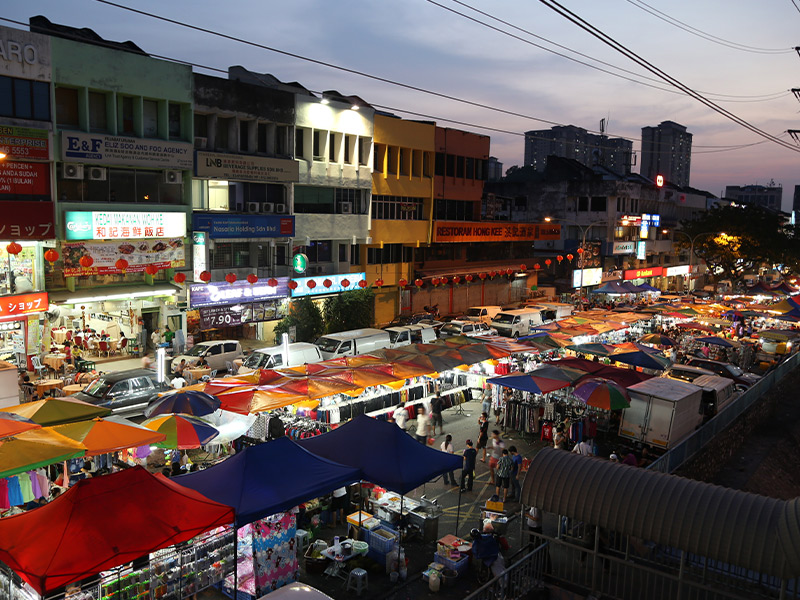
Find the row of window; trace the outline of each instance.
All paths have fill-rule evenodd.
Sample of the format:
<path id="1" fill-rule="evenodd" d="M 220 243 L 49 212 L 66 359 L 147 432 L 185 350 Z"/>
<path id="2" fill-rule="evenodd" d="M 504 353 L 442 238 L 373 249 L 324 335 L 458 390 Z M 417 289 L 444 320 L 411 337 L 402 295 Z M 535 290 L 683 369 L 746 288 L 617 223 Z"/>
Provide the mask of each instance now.
<path id="1" fill-rule="evenodd" d="M 350 165 L 356 165 L 364 166 L 368 165 L 372 142 L 371 138 L 336 132 L 297 127 L 295 131 L 295 157 L 299 159 L 322 161 L 339 162 Z"/>
<path id="2" fill-rule="evenodd" d="M 82 177 L 76 178 L 71 176 L 65 177 L 65 173 L 60 168 L 56 186 L 58 199 L 63 202 L 102 202 L 125 203 L 166 204 L 176 205 L 182 203 L 182 183 L 166 183 L 163 171 L 132 169 L 121 169 L 86 166 Z M 76 176 L 73 172 L 66 175 Z"/>
<path id="3" fill-rule="evenodd" d="M 266 154 L 272 156 L 290 157 L 292 153 L 291 144 L 291 126 L 253 120 L 245 120 L 234 117 L 223 117 L 213 114 L 206 114 L 194 113 L 194 140 L 196 149 Z"/>
<path id="4" fill-rule="evenodd" d="M 378 195 L 372 195 L 372 201 L 371 214 L 373 219 L 408 220 L 425 220 L 423 211 L 424 201 L 422 198 Z"/>
<path id="5" fill-rule="evenodd" d="M 436 176 L 444 176 L 462 179 L 481 181 L 485 181 L 487 177 L 487 160 L 442 153 L 436 153 L 435 158 L 435 168 L 434 172 Z"/>
<path id="6" fill-rule="evenodd" d="M 0 76 L 0 117 L 5 117 L 46 121 L 51 121 L 49 84 L 45 82 L 35 81 L 4 76 Z"/>
<path id="7" fill-rule="evenodd" d="M 381 144 L 375 144 L 373 167 L 374 172 L 386 175 L 394 175 L 420 177 L 431 177 L 431 152 Z"/>

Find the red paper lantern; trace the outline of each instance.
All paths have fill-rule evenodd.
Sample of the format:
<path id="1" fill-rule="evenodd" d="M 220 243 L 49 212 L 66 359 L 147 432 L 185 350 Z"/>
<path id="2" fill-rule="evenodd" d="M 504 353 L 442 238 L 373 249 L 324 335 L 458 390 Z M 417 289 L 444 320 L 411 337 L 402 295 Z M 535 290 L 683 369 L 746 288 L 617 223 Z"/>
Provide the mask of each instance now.
<path id="1" fill-rule="evenodd" d="M 584 250 L 582 247 L 579 247 L 576 251 L 578 255 L 579 255 L 583 254 Z"/>
<path id="2" fill-rule="evenodd" d="M 343 279 L 341 282 L 341 286 L 344 288 L 349 288 L 351 283 L 348 279 Z"/>
<path id="3" fill-rule="evenodd" d="M 567 257 L 568 261 L 572 261 L 574 257 L 572 254 L 568 254 Z"/>
<path id="4" fill-rule="evenodd" d="M 307 286 L 309 289 L 313 289 L 316 287 L 316 283 L 314 280 L 310 280 L 309 282 L 308 280 Z"/>
<path id="5" fill-rule="evenodd" d="M 548 268 L 552 263 L 552 261 L 550 259 L 546 259 L 545 262 L 545 264 Z"/>
<path id="6" fill-rule="evenodd" d="M 559 255 L 556 257 L 558 262 L 561 263 L 563 261 L 564 257 L 561 255 Z"/>
<path id="7" fill-rule="evenodd" d="M 274 278 L 271 278 L 267 280 L 267 285 L 270 287 L 277 287 L 278 285 L 278 280 Z"/>
<path id="8" fill-rule="evenodd" d="M 180 284 L 184 283 L 186 279 L 186 275 L 183 273 L 181 273 L 180 272 L 175 274 L 173 279 L 176 283 Z"/>
<path id="9" fill-rule="evenodd" d="M 521 264 L 519 268 L 521 269 L 519 270 L 524 272 L 527 271 L 527 266 L 525 264 Z"/>
<path id="10" fill-rule="evenodd" d="M 332 287 L 333 283 L 330 279 L 326 278 L 325 280 L 324 278 L 323 284 L 325 288 L 328 288 Z"/>
<path id="11" fill-rule="evenodd" d="M 431 283 L 434 286 L 438 286 L 440 283 L 440 279 L 438 278 L 432 278 Z"/>
<path id="12" fill-rule="evenodd" d="M 366 280 L 359 280 L 358 285 L 362 289 L 367 287 L 367 283 Z"/>
<path id="13" fill-rule="evenodd" d="M 380 279 L 377 279 L 375 282 L 375 286 L 379 288 L 381 288 L 384 284 L 384 280 Z"/>
<path id="14" fill-rule="evenodd" d="M 495 271 L 491 271 L 490 270 L 489 275 L 492 280 L 497 274 L 497 272 Z"/>
<path id="15" fill-rule="evenodd" d="M 448 282 L 449 281 L 447 277 L 444 277 L 440 279 L 441 286 L 442 285 L 446 285 Z"/>
<path id="16" fill-rule="evenodd" d="M 225 275 L 225 280 L 230 284 L 232 284 L 236 282 L 237 278 L 236 274 L 232 272 L 229 273 Z"/>
<path id="17" fill-rule="evenodd" d="M 539 263 L 535 263 L 537 264 L 534 264 L 534 270 L 539 270 L 541 269 L 541 265 Z"/>
<path id="18" fill-rule="evenodd" d="M 479 274 L 479 278 L 482 280 L 485 280 L 487 276 L 487 274 L 482 272 L 482 273 Z"/>
<path id="19" fill-rule="evenodd" d="M 115 263 L 115 267 L 124 273 L 128 267 L 129 265 L 128 261 L 123 258 L 119 258 Z"/>
<path id="20" fill-rule="evenodd" d="M 414 284 L 419 288 L 421 288 L 424 284 L 423 280 L 418 278 L 418 279 L 415 280 Z"/>
<path id="21" fill-rule="evenodd" d="M 398 282 L 399 287 L 402 287 L 400 288 L 407 286 L 408 282 L 406 279 L 400 279 Z"/>
<path id="22" fill-rule="evenodd" d="M 92 266 L 93 262 L 94 262 L 92 257 L 88 255 L 84 255 L 79 259 L 79 263 L 81 267 L 86 268 L 88 268 Z"/>
<path id="23" fill-rule="evenodd" d="M 10 242 L 6 247 L 8 254 L 15 255 L 19 254 L 22 250 L 22 246 L 19 243 L 15 242 Z"/>
<path id="24" fill-rule="evenodd" d="M 204 282 L 204 283 L 208 283 L 211 280 L 212 276 L 210 272 L 206 270 L 207 271 L 202 271 L 199 276 L 200 280 Z"/>
<path id="25" fill-rule="evenodd" d="M 259 279 L 257 275 L 253 274 L 248 274 L 247 276 L 247 280 L 249 284 L 253 285 L 258 282 Z"/>
<path id="26" fill-rule="evenodd" d="M 457 285 L 460 283 L 461 279 L 459 276 L 454 276 L 453 281 L 453 283 Z"/>
<path id="27" fill-rule="evenodd" d="M 509 268 L 506 271 L 506 275 L 510 276 L 509 277 L 513 275 L 514 271 L 513 269 Z"/>
<path id="28" fill-rule="evenodd" d="M 156 265 L 154 265 L 150 264 L 145 267 L 145 272 L 149 275 L 153 276 L 157 274 L 159 269 Z"/>
<path id="29" fill-rule="evenodd" d="M 294 290 L 298 287 L 298 283 L 296 281 L 292 280 L 290 280 L 287 285 L 290 288 L 288 289 Z"/>
<path id="30" fill-rule="evenodd" d="M 474 278 L 472 274 L 467 274 L 465 277 L 466 282 L 468 283 L 472 282 Z"/>
<path id="31" fill-rule="evenodd" d="M 52 264 L 58 260 L 60 256 L 56 250 L 52 249 L 48 249 L 44 254 L 45 260 Z"/>

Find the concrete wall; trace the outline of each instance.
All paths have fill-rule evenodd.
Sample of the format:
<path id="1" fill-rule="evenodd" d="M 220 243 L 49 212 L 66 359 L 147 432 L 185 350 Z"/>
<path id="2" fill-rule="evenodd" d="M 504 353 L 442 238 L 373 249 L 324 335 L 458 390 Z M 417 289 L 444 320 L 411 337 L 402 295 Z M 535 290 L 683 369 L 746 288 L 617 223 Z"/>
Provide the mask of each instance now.
<path id="1" fill-rule="evenodd" d="M 354 235 L 362 241 L 369 235 L 369 215 L 319 214 L 302 214 L 295 214 L 295 238 L 298 242 L 302 242 L 306 236 L 314 240 L 323 240 L 327 239 L 340 240 L 351 240 Z"/>

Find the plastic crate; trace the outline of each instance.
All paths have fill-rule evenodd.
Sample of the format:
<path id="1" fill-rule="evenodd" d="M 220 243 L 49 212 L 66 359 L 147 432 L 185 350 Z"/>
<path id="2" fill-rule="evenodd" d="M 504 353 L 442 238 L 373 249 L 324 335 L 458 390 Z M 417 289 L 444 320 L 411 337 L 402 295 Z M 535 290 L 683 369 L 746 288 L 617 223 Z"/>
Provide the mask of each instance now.
<path id="1" fill-rule="evenodd" d="M 389 552 L 382 552 L 372 547 L 368 549 L 367 557 L 375 562 L 383 568 L 385 568 L 386 562 L 386 557 Z"/>
<path id="2" fill-rule="evenodd" d="M 398 537 L 398 533 L 391 529 L 381 526 L 369 532 L 369 537 L 368 542 L 370 547 L 381 552 L 385 553 L 390 551 L 396 542 Z M 383 536 L 377 532 L 382 531 L 390 533 L 392 537 L 388 538 Z"/>
<path id="3" fill-rule="evenodd" d="M 460 576 L 467 572 L 469 565 L 469 556 L 467 555 L 462 558 L 458 561 L 454 561 L 435 553 L 434 557 L 435 563 L 443 564 L 447 569 L 451 569 L 457 572 Z"/>

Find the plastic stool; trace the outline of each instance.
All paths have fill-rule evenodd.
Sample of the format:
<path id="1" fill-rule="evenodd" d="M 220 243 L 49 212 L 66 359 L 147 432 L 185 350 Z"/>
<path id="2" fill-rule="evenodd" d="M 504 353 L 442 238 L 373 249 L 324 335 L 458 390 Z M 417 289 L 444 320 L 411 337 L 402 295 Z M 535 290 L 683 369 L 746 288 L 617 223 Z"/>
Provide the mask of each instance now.
<path id="1" fill-rule="evenodd" d="M 301 529 L 296 529 L 296 550 L 298 554 L 303 554 L 310 543 L 310 537 L 308 532 Z"/>
<path id="2" fill-rule="evenodd" d="M 346 590 L 355 589 L 357 595 L 360 597 L 362 590 L 368 590 L 368 575 L 367 571 L 361 568 L 354 568 L 349 572 L 347 580 Z"/>

